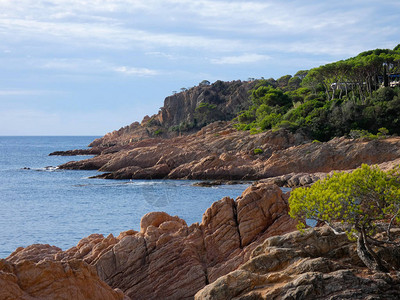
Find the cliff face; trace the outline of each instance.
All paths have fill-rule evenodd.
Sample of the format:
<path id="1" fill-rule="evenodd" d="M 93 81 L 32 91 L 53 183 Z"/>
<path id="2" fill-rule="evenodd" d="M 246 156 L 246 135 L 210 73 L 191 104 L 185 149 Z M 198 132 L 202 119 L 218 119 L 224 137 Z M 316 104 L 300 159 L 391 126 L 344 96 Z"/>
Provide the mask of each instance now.
<path id="1" fill-rule="evenodd" d="M 164 105 L 155 119 L 165 128 L 186 124 L 186 126 L 202 126 L 218 120 L 227 121 L 233 119 L 240 111 L 249 107 L 250 103 L 248 91 L 255 86 L 255 82 L 247 82 L 235 81 L 229 82 L 217 81 L 211 85 L 203 85 L 195 87 L 187 91 L 170 96 L 165 99 Z"/>
<path id="2" fill-rule="evenodd" d="M 198 130 L 202 127 L 217 120 L 227 121 L 233 119 L 240 111 L 249 107 L 250 103 L 248 91 L 255 86 L 256 81 L 248 82 L 243 82 L 239 80 L 230 82 L 217 81 L 210 85 L 200 85 L 165 98 L 164 105 L 157 114 L 150 117 L 146 116 L 141 123 L 137 122 L 107 134 L 104 137 L 97 139 L 90 144 L 91 147 L 101 146 L 123 145 L 131 142 L 154 137 L 173 137 L 182 134 L 192 133 Z"/>

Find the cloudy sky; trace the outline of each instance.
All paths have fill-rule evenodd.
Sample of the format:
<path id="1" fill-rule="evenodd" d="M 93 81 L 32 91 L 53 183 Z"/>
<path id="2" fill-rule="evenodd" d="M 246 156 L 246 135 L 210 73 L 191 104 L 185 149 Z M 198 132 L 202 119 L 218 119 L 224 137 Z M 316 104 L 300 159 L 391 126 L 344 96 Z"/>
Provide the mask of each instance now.
<path id="1" fill-rule="evenodd" d="M 371 1 L 367 0 L 327 1 L 307 0 L 303 1 L 185 0 L 47 0 L 0 0 L 0 135 L 101 135 L 142 119 L 144 115 L 155 114 L 163 104 L 164 98 L 183 87 L 190 88 L 205 79 L 210 81 L 270 77 L 274 78 L 356 55 L 361 51 L 378 48 L 392 48 L 400 43 L 400 0 Z"/>

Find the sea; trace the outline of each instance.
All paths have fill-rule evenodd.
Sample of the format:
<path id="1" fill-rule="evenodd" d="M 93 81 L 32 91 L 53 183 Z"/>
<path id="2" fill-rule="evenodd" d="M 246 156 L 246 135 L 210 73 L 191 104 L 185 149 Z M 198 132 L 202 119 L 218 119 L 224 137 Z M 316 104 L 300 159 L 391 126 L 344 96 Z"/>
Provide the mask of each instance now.
<path id="1" fill-rule="evenodd" d="M 185 180 L 119 180 L 89 179 L 100 172 L 95 171 L 77 170 L 59 170 L 57 166 L 72 160 L 82 160 L 91 156 L 48 156 L 51 152 L 60 150 L 83 149 L 97 137 L 93 136 L 44 136 L 14 137 L 0 137 L 0 258 L 8 257 L 17 247 L 24 247 L 37 243 L 54 245 L 64 250 L 74 246 L 83 238 L 93 233 L 99 233 L 106 236 L 111 233 L 116 236 L 121 232 L 131 229 L 140 230 L 140 221 L 142 216 L 151 211 L 164 211 L 171 215 L 178 216 L 186 221 L 188 225 L 201 221 L 203 214 L 212 203 L 226 196 L 237 198 L 250 184 L 226 185 L 211 187 L 192 186 L 197 181 Z"/>

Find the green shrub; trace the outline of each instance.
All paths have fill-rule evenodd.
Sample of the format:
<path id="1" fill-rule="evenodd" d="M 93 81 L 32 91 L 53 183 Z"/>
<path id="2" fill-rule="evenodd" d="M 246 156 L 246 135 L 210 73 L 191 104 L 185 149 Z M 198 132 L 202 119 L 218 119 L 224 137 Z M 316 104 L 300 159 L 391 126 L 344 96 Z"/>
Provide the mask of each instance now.
<path id="1" fill-rule="evenodd" d="M 263 152 L 263 150 L 259 148 L 255 148 L 257 149 L 254 149 L 254 154 L 256 155 L 264 153 Z"/>
<path id="2" fill-rule="evenodd" d="M 153 134 L 154 136 L 158 136 L 162 134 L 164 132 L 160 129 L 158 129 L 154 131 Z"/>

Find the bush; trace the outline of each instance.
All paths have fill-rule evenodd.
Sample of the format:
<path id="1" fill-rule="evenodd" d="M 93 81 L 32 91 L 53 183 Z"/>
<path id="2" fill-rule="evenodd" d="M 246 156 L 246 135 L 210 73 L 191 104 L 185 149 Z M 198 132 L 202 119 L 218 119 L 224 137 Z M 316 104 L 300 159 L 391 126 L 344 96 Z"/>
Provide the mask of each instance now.
<path id="1" fill-rule="evenodd" d="M 256 155 L 264 153 L 263 152 L 263 150 L 259 148 L 255 148 L 257 149 L 254 149 L 254 154 Z"/>
<path id="2" fill-rule="evenodd" d="M 154 131 L 153 134 L 154 136 L 158 136 L 162 134 L 164 132 L 160 129 L 158 129 Z"/>
<path id="3" fill-rule="evenodd" d="M 379 245 L 383 247 L 391 243 L 391 229 L 394 221 L 400 222 L 400 183 L 398 179 L 399 173 L 398 168 L 388 174 L 375 167 L 371 167 L 365 164 L 351 173 L 336 173 L 322 181 L 317 182 L 309 188 L 298 188 L 292 191 L 289 200 L 290 216 L 299 220 L 299 229 L 305 228 L 303 221 L 307 219 L 325 223 L 337 232 L 338 228 L 334 228 L 333 222 L 346 222 L 352 227 L 346 232 L 350 238 L 356 237 L 358 245 L 358 254 L 367 267 L 373 270 L 388 271 L 376 254 L 371 248 L 369 244 Z M 375 239 L 375 235 L 378 223 L 385 228 L 387 238 Z"/>

